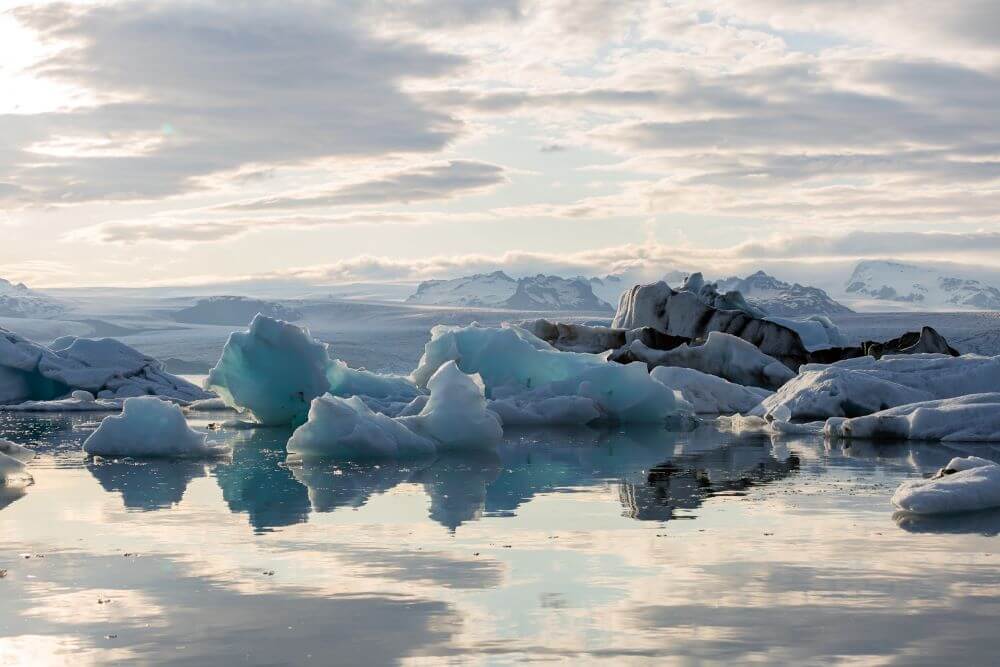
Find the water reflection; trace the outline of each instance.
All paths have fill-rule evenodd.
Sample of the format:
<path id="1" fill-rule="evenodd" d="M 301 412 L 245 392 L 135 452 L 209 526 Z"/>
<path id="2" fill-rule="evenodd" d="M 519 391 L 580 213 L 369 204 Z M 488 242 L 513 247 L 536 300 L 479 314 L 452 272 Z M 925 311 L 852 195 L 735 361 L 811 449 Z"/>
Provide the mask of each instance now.
<path id="1" fill-rule="evenodd" d="M 190 481 L 205 475 L 205 466 L 202 462 L 189 461 L 155 460 L 137 461 L 129 459 L 96 461 L 88 459 L 87 468 L 106 491 L 120 493 L 126 508 L 144 511 L 150 511 L 167 508 L 177 504 L 181 501 Z"/>
<path id="2" fill-rule="evenodd" d="M 284 463 L 285 457 L 284 445 L 291 430 L 276 428 L 229 431 L 229 442 L 234 446 L 231 461 L 218 464 L 213 471 L 230 511 L 248 514 L 250 524 L 258 533 L 306 521 L 310 510 L 310 501 L 306 487 L 299 483 Z"/>
<path id="3" fill-rule="evenodd" d="M 343 507 L 358 509 L 364 506 L 373 495 L 381 494 L 410 479 L 414 469 L 403 465 L 389 463 L 381 464 L 336 462 L 308 459 L 288 465 L 294 478 L 308 490 L 308 498 L 314 512 L 331 512 Z"/>

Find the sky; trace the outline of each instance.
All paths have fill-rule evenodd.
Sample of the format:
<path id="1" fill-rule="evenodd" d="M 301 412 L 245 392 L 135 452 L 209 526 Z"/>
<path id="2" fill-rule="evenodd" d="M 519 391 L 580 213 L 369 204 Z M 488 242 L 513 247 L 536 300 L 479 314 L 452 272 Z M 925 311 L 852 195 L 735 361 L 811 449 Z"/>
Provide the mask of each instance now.
<path id="1" fill-rule="evenodd" d="M 920 0 L 719 0 L 660 2 L 619 0 L 197 1 L 30 4 L 0 0 L 0 276 L 38 287 L 180 285 L 246 280 L 291 279 L 322 283 L 413 280 L 503 269 L 516 276 L 539 272 L 590 275 L 629 273 L 652 277 L 677 269 L 723 276 L 764 268 L 782 277 L 828 284 L 846 279 L 858 258 L 949 264 L 958 272 L 1000 271 L 1000 4 L 992 0 L 931 3 Z"/>

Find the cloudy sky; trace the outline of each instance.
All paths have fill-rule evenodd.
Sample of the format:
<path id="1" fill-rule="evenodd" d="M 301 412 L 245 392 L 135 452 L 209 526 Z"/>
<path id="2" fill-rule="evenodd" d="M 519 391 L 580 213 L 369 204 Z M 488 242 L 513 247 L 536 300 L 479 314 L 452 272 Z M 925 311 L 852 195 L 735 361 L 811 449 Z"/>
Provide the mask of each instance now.
<path id="1" fill-rule="evenodd" d="M 718 0 L 663 2 L 615 0 L 388 0 L 324 2 L 136 2 L 29 4 L 0 0 L 0 275 L 41 286 L 182 284 L 246 278 L 289 277 L 321 282 L 417 279 L 491 270 L 596 274 L 702 268 L 711 274 L 740 273 L 763 267 L 795 279 L 843 277 L 860 257 L 946 262 L 1000 270 L 1000 3 L 990 0 L 931 3 L 920 0 Z"/>

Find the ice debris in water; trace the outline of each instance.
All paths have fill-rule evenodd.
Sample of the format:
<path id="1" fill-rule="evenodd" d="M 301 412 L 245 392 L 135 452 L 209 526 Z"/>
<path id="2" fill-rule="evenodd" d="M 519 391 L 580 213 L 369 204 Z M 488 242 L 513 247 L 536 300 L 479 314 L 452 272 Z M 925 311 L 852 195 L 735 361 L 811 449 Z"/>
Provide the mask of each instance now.
<path id="1" fill-rule="evenodd" d="M 940 514 L 981 510 L 1000 506 L 1000 465 L 986 459 L 972 456 L 963 458 L 954 458 L 931 479 L 907 480 L 899 486 L 892 497 L 892 504 L 904 512 L 915 514 Z"/>
<path id="2" fill-rule="evenodd" d="M 461 372 L 452 361 L 440 367 L 428 381 L 429 399 L 420 401 L 423 406 L 417 414 L 393 418 L 370 410 L 357 396 L 347 399 L 327 394 L 312 400 L 307 422 L 294 432 L 287 445 L 288 452 L 303 457 L 324 457 L 349 459 L 416 458 L 433 455 L 436 451 L 493 449 L 502 439 L 502 429 L 499 417 L 487 409 L 482 385 L 473 377 Z"/>
<path id="3" fill-rule="evenodd" d="M 133 397 L 125 400 L 122 413 L 106 417 L 97 428 L 84 442 L 83 449 L 88 455 L 111 456 L 151 457 L 206 458 L 227 455 L 230 450 L 228 445 L 208 443 L 206 435 L 189 428 L 180 406 L 154 397 Z"/>
<path id="4" fill-rule="evenodd" d="M 691 407 L 678 401 L 671 390 L 652 379 L 644 363 L 622 364 L 609 363 L 603 355 L 561 351 L 517 326 L 483 327 L 476 325 L 463 327 L 439 325 L 433 328 L 421 359 L 411 378 L 417 386 L 426 386 L 431 376 L 448 361 L 454 361 L 462 372 L 479 375 L 483 381 L 490 408 L 502 416 L 505 424 L 524 423 L 584 423 L 598 419 L 623 422 L 664 422 L 667 418 L 689 413 Z"/>
<path id="5" fill-rule="evenodd" d="M 772 392 L 765 389 L 740 385 L 719 377 L 689 368 L 660 366 L 651 370 L 651 378 L 680 393 L 687 402 L 691 403 L 696 413 L 740 413 L 750 411 Z"/>
<path id="6" fill-rule="evenodd" d="M 26 471 L 26 463 L 34 457 L 34 452 L 27 448 L 7 440 L 0 439 L 0 485 L 16 479 L 26 479 L 30 481 L 30 476 Z"/>
<path id="7" fill-rule="evenodd" d="M 1000 442 L 1000 393 L 984 393 L 909 404 L 850 419 L 834 417 L 827 420 L 825 430 L 827 437 L 838 439 L 893 439 L 916 440 Z"/>
<path id="8" fill-rule="evenodd" d="M 306 329 L 258 314 L 251 323 L 248 331 L 231 334 L 215 367 L 211 369 L 206 384 L 230 406 L 242 412 L 250 413 L 255 420 L 266 425 L 300 424 L 305 421 L 313 399 L 326 393 L 343 397 L 359 395 L 405 403 L 413 399 L 419 392 L 407 378 L 383 375 L 350 368 L 345 363 L 331 358 L 326 344 L 313 339 Z"/>

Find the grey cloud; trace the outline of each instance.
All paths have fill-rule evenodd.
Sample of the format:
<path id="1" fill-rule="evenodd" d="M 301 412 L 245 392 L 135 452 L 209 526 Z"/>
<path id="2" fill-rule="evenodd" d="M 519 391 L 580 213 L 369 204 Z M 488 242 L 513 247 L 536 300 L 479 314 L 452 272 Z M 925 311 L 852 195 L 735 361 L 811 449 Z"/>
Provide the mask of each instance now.
<path id="1" fill-rule="evenodd" d="M 443 199 L 484 190 L 508 182 L 504 167 L 493 164 L 469 160 L 453 160 L 448 162 L 425 165 L 396 172 L 374 179 L 346 185 L 317 193 L 270 197 L 248 202 L 230 204 L 222 207 L 231 210 L 258 210 L 308 207 L 402 203 Z"/>
<path id="2" fill-rule="evenodd" d="M 31 200 L 67 202 L 106 198 L 156 198 L 196 188 L 198 177 L 251 164 L 289 164 L 327 157 L 439 151 L 461 128 L 459 120 L 423 104 L 401 87 L 407 79 L 439 77 L 449 73 L 464 62 L 460 58 L 397 40 L 390 42 L 370 35 L 350 4 L 317 5 L 312 3 L 274 1 L 249 5 L 172 3 L 83 6 L 52 5 L 17 9 L 14 15 L 46 41 L 68 41 L 74 45 L 36 66 L 35 74 L 90 89 L 107 101 L 95 107 L 33 115 L 0 116 L 0 137 L 7 148 L 0 152 L 0 179 L 32 191 Z M 62 157 L 28 152 L 30 145 L 62 136 L 98 136 L 118 144 L 137 136 L 156 141 L 138 154 Z"/>

